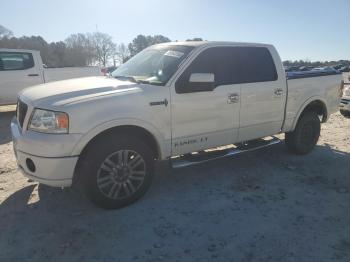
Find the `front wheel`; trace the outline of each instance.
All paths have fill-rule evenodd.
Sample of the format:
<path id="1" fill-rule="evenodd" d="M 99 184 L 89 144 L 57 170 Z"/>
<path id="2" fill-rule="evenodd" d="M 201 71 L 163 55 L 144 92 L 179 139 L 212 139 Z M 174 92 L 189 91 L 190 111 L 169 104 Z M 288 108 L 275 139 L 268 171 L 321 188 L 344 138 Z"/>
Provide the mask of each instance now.
<path id="1" fill-rule="evenodd" d="M 154 164 L 153 153 L 149 146 L 136 137 L 126 136 L 112 136 L 107 136 L 95 143 L 91 146 L 81 162 L 81 165 L 79 177 L 82 182 L 87 195 L 97 206 L 108 209 L 114 209 L 123 207 L 131 204 L 143 196 L 149 187 L 153 178 Z"/>
<path id="2" fill-rule="evenodd" d="M 295 130 L 292 132 L 285 133 L 285 142 L 288 149 L 293 153 L 302 155 L 311 152 L 317 143 L 318 139 L 319 139 L 321 126 L 320 125 L 320 120 L 316 112 L 310 111 L 302 114 L 297 123 Z"/>

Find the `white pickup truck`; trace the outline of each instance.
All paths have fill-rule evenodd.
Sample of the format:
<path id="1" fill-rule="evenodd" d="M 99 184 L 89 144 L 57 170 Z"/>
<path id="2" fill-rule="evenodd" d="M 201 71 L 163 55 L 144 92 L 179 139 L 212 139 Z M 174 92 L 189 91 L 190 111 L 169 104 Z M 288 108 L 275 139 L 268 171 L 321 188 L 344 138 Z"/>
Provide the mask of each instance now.
<path id="1" fill-rule="evenodd" d="M 6 49 L 0 48 L 0 105 L 16 104 L 17 98 L 17 94 L 23 89 L 27 87 L 43 83 L 66 79 L 90 76 L 98 76 L 102 74 L 99 68 L 95 66 L 87 67 L 77 67 L 55 68 L 44 68 L 39 51 L 16 49 Z"/>
<path id="2" fill-rule="evenodd" d="M 11 124 L 14 149 L 19 167 L 27 177 L 47 185 L 65 187 L 73 184 L 82 185 L 90 199 L 100 207 L 117 208 L 130 204 L 140 198 L 150 186 L 156 161 L 169 159 L 174 167 L 182 167 L 251 150 L 280 142 L 273 134 L 285 133 L 285 142 L 290 151 L 299 154 L 309 153 L 317 143 L 320 133 L 320 122 L 325 122 L 332 113 L 337 111 L 342 90 L 340 73 L 328 73 L 308 75 L 293 75 L 287 80 L 279 55 L 273 46 L 264 44 L 220 42 L 178 42 L 155 45 L 144 50 L 114 71 L 110 77 L 92 77 L 55 82 L 26 89 L 19 94 L 17 113 Z"/>

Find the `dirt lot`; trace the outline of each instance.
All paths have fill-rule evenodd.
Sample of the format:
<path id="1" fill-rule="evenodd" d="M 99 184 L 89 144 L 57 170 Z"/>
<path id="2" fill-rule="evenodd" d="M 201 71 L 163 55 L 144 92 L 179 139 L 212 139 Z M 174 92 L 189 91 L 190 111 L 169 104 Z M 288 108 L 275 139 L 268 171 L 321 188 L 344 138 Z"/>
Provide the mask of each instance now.
<path id="1" fill-rule="evenodd" d="M 282 143 L 266 149 L 190 168 L 172 170 L 164 168 L 159 170 L 151 189 L 142 200 L 131 206 L 120 210 L 107 211 L 96 208 L 78 193 L 70 189 L 55 189 L 29 182 L 17 171 L 8 124 L 14 112 L 0 112 L 0 261 L 7 261 L 284 261 L 350 261 L 350 119 L 343 118 L 339 113 L 332 116 L 329 122 L 323 125 L 321 138 L 316 149 L 309 155 L 300 157 L 289 154 Z"/>

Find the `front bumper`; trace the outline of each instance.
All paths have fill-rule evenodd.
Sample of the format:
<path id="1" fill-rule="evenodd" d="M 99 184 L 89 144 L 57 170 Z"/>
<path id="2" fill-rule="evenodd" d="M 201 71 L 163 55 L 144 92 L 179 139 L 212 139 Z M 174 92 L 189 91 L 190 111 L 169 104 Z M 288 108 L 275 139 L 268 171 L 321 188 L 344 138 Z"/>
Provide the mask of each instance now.
<path id="1" fill-rule="evenodd" d="M 66 187 L 71 186 L 74 171 L 78 158 L 79 157 L 55 158 L 48 158 L 35 156 L 18 151 L 16 153 L 17 159 L 17 163 L 21 172 L 27 177 L 33 180 L 43 184 L 55 187 Z M 35 166 L 35 172 L 30 171 L 27 165 L 28 159 L 32 161 Z"/>
<path id="2" fill-rule="evenodd" d="M 16 157 L 18 166 L 24 175 L 34 180 L 47 185 L 57 187 L 65 187 L 71 185 L 76 164 L 78 160 L 78 156 L 71 156 L 68 154 L 67 156 L 57 155 L 60 150 L 64 152 L 67 150 L 67 147 L 74 147 L 75 143 L 71 143 L 76 139 L 76 143 L 80 137 L 76 137 L 73 135 L 51 135 L 52 143 L 49 138 L 51 136 L 47 134 L 42 134 L 42 139 L 40 140 L 39 138 L 41 134 L 30 132 L 22 132 L 22 130 L 19 126 L 16 118 L 13 118 L 11 125 L 11 130 L 13 142 L 13 147 Z M 41 152 L 47 155 L 38 155 L 38 152 Z M 28 151 L 24 152 L 23 148 L 28 149 Z M 47 152 L 51 146 L 50 154 Z M 58 139 L 61 143 L 56 143 Z"/>

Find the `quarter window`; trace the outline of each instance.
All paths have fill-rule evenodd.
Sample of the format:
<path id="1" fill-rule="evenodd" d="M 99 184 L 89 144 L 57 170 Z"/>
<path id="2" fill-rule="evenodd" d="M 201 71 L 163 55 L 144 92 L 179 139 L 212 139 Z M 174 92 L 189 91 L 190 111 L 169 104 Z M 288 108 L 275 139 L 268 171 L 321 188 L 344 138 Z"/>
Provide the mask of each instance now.
<path id="1" fill-rule="evenodd" d="M 17 52 L 0 52 L 0 71 L 21 70 L 29 69 L 30 68 L 34 67 L 34 62 L 33 57 L 31 53 Z"/>

